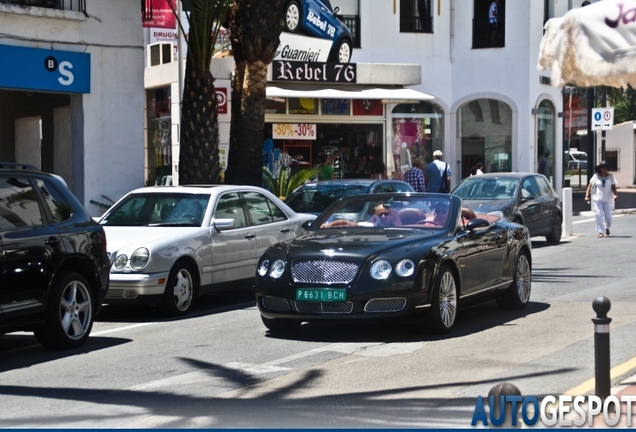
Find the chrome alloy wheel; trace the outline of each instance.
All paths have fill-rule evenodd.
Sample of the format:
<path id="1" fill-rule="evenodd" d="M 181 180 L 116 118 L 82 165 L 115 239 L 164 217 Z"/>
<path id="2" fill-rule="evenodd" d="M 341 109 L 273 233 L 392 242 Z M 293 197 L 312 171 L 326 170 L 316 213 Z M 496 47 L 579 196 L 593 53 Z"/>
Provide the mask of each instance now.
<path id="1" fill-rule="evenodd" d="M 288 30 L 292 31 L 296 31 L 299 25 L 300 17 L 300 13 L 298 5 L 293 3 L 288 6 L 286 13 L 286 25 Z"/>
<path id="2" fill-rule="evenodd" d="M 193 284 L 192 277 L 188 270 L 184 268 L 181 268 L 176 275 L 173 290 L 173 297 L 176 308 L 180 311 L 186 311 L 189 307 L 193 299 Z"/>
<path id="3" fill-rule="evenodd" d="M 91 298 L 88 287 L 80 281 L 76 280 L 72 280 L 63 290 L 60 302 L 59 309 L 61 325 L 63 330 L 70 340 L 77 340 L 82 339 L 92 325 L 92 309 Z"/>
<path id="4" fill-rule="evenodd" d="M 516 287 L 518 295 L 520 302 L 524 304 L 528 302 L 530 297 L 531 291 L 531 271 L 530 264 L 526 255 L 525 254 L 521 254 L 518 260 L 516 270 Z"/>
<path id="5" fill-rule="evenodd" d="M 450 271 L 446 271 L 441 278 L 439 289 L 439 302 L 440 316 L 444 326 L 448 328 L 452 327 L 456 318 L 457 304 L 457 290 L 454 277 Z"/>
<path id="6" fill-rule="evenodd" d="M 339 48 L 338 57 L 340 63 L 348 63 L 350 60 L 351 54 L 350 45 L 347 43 L 342 43 Z"/>

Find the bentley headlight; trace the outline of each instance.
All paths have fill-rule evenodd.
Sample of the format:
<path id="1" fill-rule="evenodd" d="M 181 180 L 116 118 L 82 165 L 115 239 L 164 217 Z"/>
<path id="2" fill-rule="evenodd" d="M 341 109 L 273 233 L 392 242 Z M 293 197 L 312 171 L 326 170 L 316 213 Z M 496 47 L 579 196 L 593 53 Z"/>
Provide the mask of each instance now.
<path id="1" fill-rule="evenodd" d="M 123 254 L 116 257 L 114 264 L 116 266 L 114 267 L 120 270 L 124 268 L 126 265 L 128 261 L 128 257 L 125 255 Z"/>
<path id="2" fill-rule="evenodd" d="M 149 260 L 150 254 L 148 249 L 142 247 L 135 250 L 131 256 L 130 261 L 130 265 L 132 269 L 136 270 L 140 270 L 144 268 L 147 264 Z"/>
<path id="3" fill-rule="evenodd" d="M 264 276 L 266 275 L 269 268 L 270 261 L 268 260 L 264 260 L 260 265 L 257 271 L 260 276 Z"/>
<path id="4" fill-rule="evenodd" d="M 401 277 L 408 277 L 413 275 L 415 269 L 415 265 L 413 261 L 409 259 L 404 259 L 397 263 L 395 267 L 396 274 Z"/>
<path id="5" fill-rule="evenodd" d="M 280 278 L 283 274 L 285 269 L 285 264 L 283 260 L 277 259 L 279 260 L 275 260 L 272 264 L 271 269 L 269 274 L 271 278 L 276 279 Z"/>
<path id="6" fill-rule="evenodd" d="M 378 260 L 371 265 L 370 273 L 372 278 L 379 280 L 383 280 L 388 278 L 392 270 L 392 267 L 390 262 L 386 260 Z"/>

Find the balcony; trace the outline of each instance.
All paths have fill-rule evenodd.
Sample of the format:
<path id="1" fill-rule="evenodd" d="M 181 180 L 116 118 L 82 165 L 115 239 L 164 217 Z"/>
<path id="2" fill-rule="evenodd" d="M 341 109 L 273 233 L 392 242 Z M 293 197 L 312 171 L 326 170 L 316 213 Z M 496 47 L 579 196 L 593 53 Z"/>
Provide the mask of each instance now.
<path id="1" fill-rule="evenodd" d="M 86 0 L 0 0 L 0 5 L 13 5 L 26 8 L 33 7 L 62 10 L 67 11 L 72 11 L 86 13 Z"/>

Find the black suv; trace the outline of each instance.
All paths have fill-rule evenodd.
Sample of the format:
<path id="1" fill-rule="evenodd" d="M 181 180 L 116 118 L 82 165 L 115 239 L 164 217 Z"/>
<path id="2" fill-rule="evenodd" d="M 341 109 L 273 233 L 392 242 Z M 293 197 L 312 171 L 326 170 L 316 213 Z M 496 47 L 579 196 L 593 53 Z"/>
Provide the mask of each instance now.
<path id="1" fill-rule="evenodd" d="M 57 349 L 75 348 L 84 343 L 90 333 L 94 319 L 108 290 L 110 261 L 106 251 L 106 238 L 103 228 L 93 220 L 59 177 L 39 171 L 32 166 L 0 162 L 0 334 L 21 330 L 33 331 L 38 341 L 46 347 Z"/>

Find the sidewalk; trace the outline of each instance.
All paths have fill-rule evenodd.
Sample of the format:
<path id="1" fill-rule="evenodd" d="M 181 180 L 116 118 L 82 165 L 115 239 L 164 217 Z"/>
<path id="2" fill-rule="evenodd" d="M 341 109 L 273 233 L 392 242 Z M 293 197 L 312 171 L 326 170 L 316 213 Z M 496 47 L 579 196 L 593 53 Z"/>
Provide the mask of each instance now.
<path id="1" fill-rule="evenodd" d="M 636 396 L 636 375 L 633 376 L 623 381 L 618 385 L 611 388 L 611 394 L 619 398 L 622 396 Z M 632 418 L 629 427 L 627 421 L 627 410 L 626 403 L 621 404 L 621 417 L 618 423 L 611 427 L 619 428 L 636 427 L 636 402 L 632 402 L 631 414 Z M 595 418 L 593 428 L 606 428 L 609 426 L 606 425 L 602 415 L 597 415 Z"/>
<path id="2" fill-rule="evenodd" d="M 618 196 L 615 202 L 615 206 L 614 214 L 636 213 L 636 188 L 622 188 L 617 190 L 617 194 Z M 572 195 L 572 210 L 574 216 L 594 216 L 594 214 L 591 210 L 591 205 L 585 202 L 585 190 L 573 190 Z"/>

